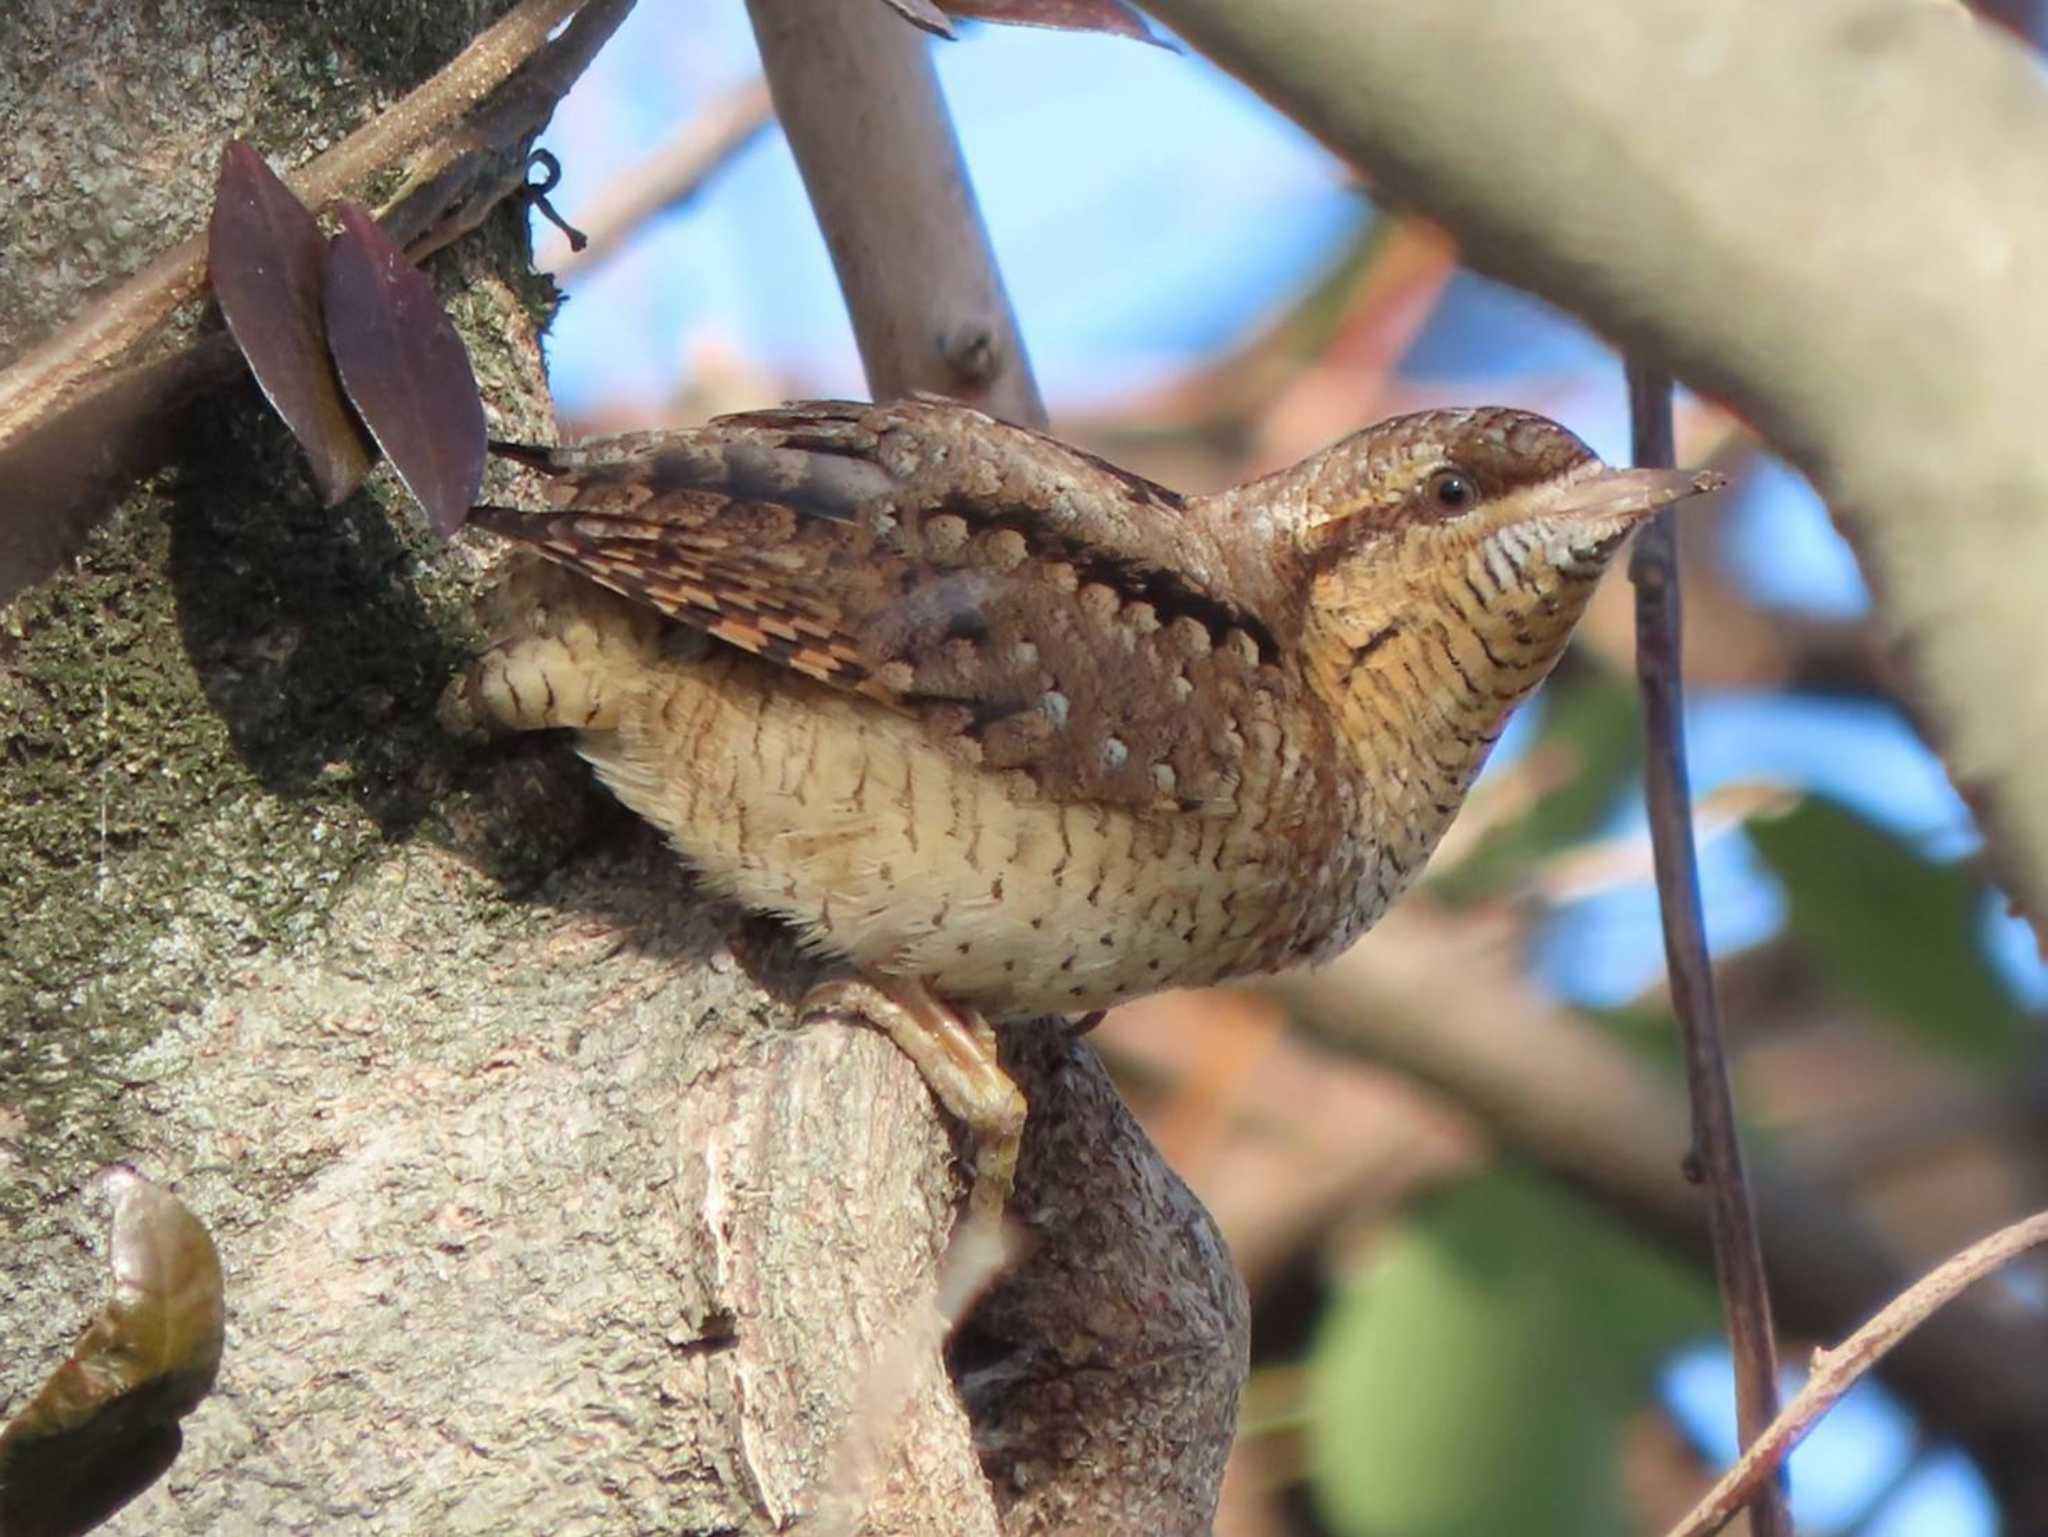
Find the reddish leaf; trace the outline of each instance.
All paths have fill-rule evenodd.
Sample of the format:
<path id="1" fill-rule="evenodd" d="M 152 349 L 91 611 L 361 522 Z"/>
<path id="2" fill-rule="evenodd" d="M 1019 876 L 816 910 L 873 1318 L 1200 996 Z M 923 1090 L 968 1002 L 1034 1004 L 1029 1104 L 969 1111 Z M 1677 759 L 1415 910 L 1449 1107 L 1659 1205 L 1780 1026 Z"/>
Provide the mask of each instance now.
<path id="1" fill-rule="evenodd" d="M 21 1413 L 0 1430 L 0 1531 L 11 1537 L 64 1537 L 87 1530 L 150 1484 L 170 1465 L 182 1440 L 176 1423 L 209 1392 L 217 1375 L 224 1335 L 223 1278 L 217 1251 L 205 1229 L 181 1201 L 119 1165 L 104 1177 L 113 1205 L 108 1261 L 112 1284 L 109 1299 L 65 1360 Z"/>
<path id="2" fill-rule="evenodd" d="M 346 393 L 398 474 L 426 511 L 432 528 L 445 538 L 461 527 L 480 489 L 486 453 L 486 421 L 468 356 L 432 285 L 360 205 L 344 201 L 336 207 L 343 231 L 329 243 L 325 269 L 325 313 L 329 343 Z"/>
<path id="3" fill-rule="evenodd" d="M 327 506 L 334 505 L 358 488 L 373 461 L 370 446 L 344 397 L 328 351 L 321 295 L 326 248 L 314 217 L 250 144 L 232 140 L 224 150 L 209 231 L 209 278 L 229 330 L 266 395 L 306 452 L 314 480 Z"/>
<path id="4" fill-rule="evenodd" d="M 1102 32 L 1165 46 L 1151 31 L 1144 17 L 1124 0 L 939 0 L 944 10 L 954 17 L 975 17 L 995 22 L 1069 30 Z"/>
<path id="5" fill-rule="evenodd" d="M 887 4 L 915 26 L 928 32 L 950 39 L 955 36 L 943 10 L 932 0 L 884 0 Z"/>

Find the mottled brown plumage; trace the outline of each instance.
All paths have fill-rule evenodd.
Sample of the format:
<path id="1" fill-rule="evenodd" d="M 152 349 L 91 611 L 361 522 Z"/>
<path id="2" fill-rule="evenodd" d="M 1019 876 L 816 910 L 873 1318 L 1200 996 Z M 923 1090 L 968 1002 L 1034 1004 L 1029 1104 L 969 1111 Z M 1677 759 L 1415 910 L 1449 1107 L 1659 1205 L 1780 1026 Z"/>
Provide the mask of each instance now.
<path id="1" fill-rule="evenodd" d="M 486 509 L 476 520 L 675 618 L 781 665 L 908 712 L 972 765 L 1025 771 L 1048 796 L 1144 809 L 1234 811 L 1235 765 L 1186 707 L 1197 696 L 1211 715 L 1241 712 L 1289 685 L 1272 630 L 1229 598 L 1228 564 L 1212 529 L 1187 515 L 1185 499 L 1065 446 L 950 405 L 916 402 L 883 408 L 833 402 L 721 419 L 711 434 L 648 435 L 529 459 L 571 490 L 568 512 L 552 519 Z M 1135 754 L 1101 746 L 1134 741 L 1152 748 Z"/>
<path id="2" fill-rule="evenodd" d="M 444 712 L 455 726 L 573 727 L 601 776 L 727 894 L 781 916 L 887 988 L 1003 1016 L 1101 1008 L 1137 994 L 1325 959 L 1357 937 L 1413 877 L 1445 828 L 1513 706 L 1549 672 L 1611 554 L 1648 511 L 1710 483 L 1678 472 L 1610 471 L 1561 426 L 1515 410 L 1437 411 L 1380 423 L 1285 471 L 1213 496 L 1186 498 L 1054 441 L 949 403 L 921 399 L 884 405 L 820 402 L 564 449 L 508 449 L 552 482 L 552 511 L 478 510 L 475 522 L 534 548 L 558 569 L 516 571 L 499 600 L 506 638 L 450 689 Z"/>

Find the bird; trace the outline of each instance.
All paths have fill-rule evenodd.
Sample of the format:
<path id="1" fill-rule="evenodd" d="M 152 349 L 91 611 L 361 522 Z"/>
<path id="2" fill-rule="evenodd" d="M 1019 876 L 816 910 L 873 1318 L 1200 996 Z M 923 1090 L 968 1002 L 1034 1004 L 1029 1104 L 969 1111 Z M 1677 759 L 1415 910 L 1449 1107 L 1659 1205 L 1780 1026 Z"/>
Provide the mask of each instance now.
<path id="1" fill-rule="evenodd" d="M 566 447 L 492 446 L 542 478 L 545 508 L 477 507 L 470 522 L 543 558 L 516 563 L 490 604 L 495 642 L 447 685 L 440 718 L 460 733 L 568 728 L 603 784 L 661 831 L 713 891 L 791 925 L 803 943 L 852 967 L 806 999 L 804 1017 L 856 1015 L 885 1029 L 974 1136 L 976 1209 L 1006 1200 L 1027 1107 L 998 1062 L 992 1023 L 1053 1014 L 1085 1015 L 1164 988 L 1206 985 L 1326 962 L 1354 942 L 1411 884 L 1455 815 L 1511 713 L 1551 671 L 1615 551 L 1659 508 L 1719 484 L 1711 472 L 1609 468 L 1564 426 L 1501 406 L 1430 410 L 1380 421 L 1281 471 L 1208 495 L 1182 495 L 1055 439 L 939 397 L 881 402 L 812 401 Z"/>

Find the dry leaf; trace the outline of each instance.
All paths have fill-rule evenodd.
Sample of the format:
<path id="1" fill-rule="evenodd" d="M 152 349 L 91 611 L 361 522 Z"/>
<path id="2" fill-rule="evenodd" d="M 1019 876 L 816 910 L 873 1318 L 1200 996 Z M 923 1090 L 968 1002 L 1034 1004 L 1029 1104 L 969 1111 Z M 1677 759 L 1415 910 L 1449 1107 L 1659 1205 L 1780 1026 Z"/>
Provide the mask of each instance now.
<path id="1" fill-rule="evenodd" d="M 373 458 L 360 423 L 346 401 L 329 352 L 321 295 L 326 244 L 312 215 L 250 145 L 234 140 L 224 150 L 208 237 L 208 277 L 228 327 L 265 394 L 303 447 L 322 498 L 330 507 L 354 492 L 368 472 Z"/>
<path id="2" fill-rule="evenodd" d="M 163 1474 L 182 1444 L 178 1423 L 212 1388 L 221 1358 L 225 1313 L 220 1259 L 208 1232 L 183 1203 L 125 1166 L 114 1166 L 102 1179 L 113 1206 L 109 1243 L 110 1297 L 74 1348 L 26 1407 L 0 1430 L 0 1532 L 7 1537 L 68 1537 L 96 1525 Z"/>
<path id="3" fill-rule="evenodd" d="M 329 244 L 325 267 L 324 308 L 328 341 L 346 393 L 400 478 L 425 509 L 432 527 L 444 539 L 462 526 L 481 486 L 486 453 L 486 421 L 468 356 L 431 283 L 361 205 L 345 201 L 336 206 L 342 230 Z"/>

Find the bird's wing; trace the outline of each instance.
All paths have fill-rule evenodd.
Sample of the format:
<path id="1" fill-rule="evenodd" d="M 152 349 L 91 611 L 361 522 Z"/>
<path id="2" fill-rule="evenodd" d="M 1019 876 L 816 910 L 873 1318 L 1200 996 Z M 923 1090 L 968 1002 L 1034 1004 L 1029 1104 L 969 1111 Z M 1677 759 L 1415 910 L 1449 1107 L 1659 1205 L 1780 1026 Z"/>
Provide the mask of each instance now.
<path id="1" fill-rule="evenodd" d="M 880 406 L 827 401 L 720 419 L 705 428 L 608 440 L 570 449 L 504 450 L 554 479 L 559 506 L 546 514 L 482 507 L 472 519 L 667 615 L 794 671 L 907 712 L 969 762 L 1025 772 L 1046 796 L 1148 809 L 1230 814 L 1247 754 L 1271 743 L 1277 701 L 1292 688 L 1266 625 L 1222 596 L 1181 497 L 1065 446 L 950 403 L 919 399 Z"/>

